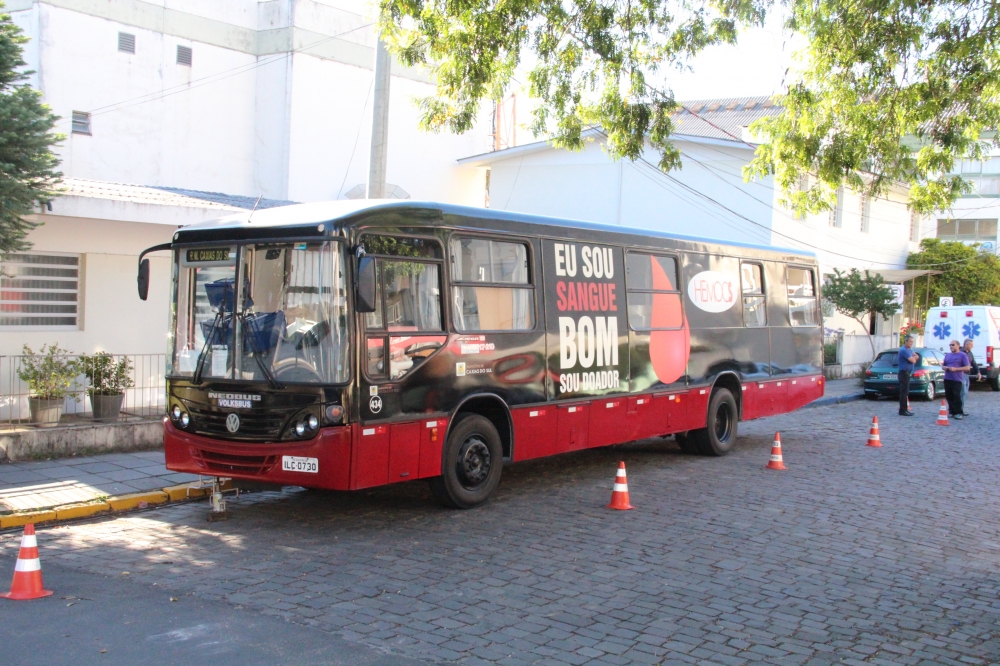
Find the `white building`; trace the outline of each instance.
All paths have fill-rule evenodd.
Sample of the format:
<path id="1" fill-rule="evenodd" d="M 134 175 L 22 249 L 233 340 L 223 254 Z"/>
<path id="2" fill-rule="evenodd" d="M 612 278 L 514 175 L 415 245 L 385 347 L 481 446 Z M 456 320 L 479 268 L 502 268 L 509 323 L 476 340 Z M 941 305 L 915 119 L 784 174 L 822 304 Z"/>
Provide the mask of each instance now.
<path id="1" fill-rule="evenodd" d="M 987 251 L 1000 252 L 998 241 L 998 219 L 1000 219 L 1000 152 L 995 151 L 995 155 L 981 162 L 966 160 L 959 165 L 955 171 L 973 183 L 973 191 L 961 197 L 950 209 L 940 212 L 935 216 L 936 228 L 931 235 L 945 241 L 960 241 L 967 244 L 978 243 Z"/>
<path id="2" fill-rule="evenodd" d="M 836 211 L 799 218 L 778 204 L 779 196 L 770 177 L 745 183 L 741 171 L 752 160 L 755 144 L 746 128 L 756 119 L 778 112 L 767 97 L 688 101 L 675 117 L 676 129 L 672 139 L 682 154 L 683 168 L 664 175 L 656 166 L 660 156 L 650 148 L 638 161 L 610 161 L 604 149 L 604 137 L 598 130 L 588 133 L 592 142 L 581 152 L 562 151 L 543 141 L 465 158 L 459 163 L 488 172 L 489 192 L 484 194 L 492 208 L 580 219 L 589 221 L 671 231 L 734 241 L 798 248 L 817 253 L 823 274 L 853 268 L 883 273 L 890 282 L 907 277 L 897 271 L 904 269 L 908 253 L 918 250 L 918 240 L 934 230 L 932 225 L 907 211 L 907 190 L 900 186 L 884 197 L 870 200 L 847 190 L 840 193 Z M 859 330 L 857 323 L 838 314 L 827 318 L 827 327 Z M 883 325 L 879 333 L 888 333 L 897 326 Z"/>
<path id="3" fill-rule="evenodd" d="M 57 130 L 67 137 L 57 149 L 68 192 L 34 219 L 44 224 L 28 235 L 33 250 L 6 263 L 21 266 L 21 276 L 47 276 L 49 284 L 4 278 L 3 315 L 0 319 L 0 355 L 18 354 L 25 341 L 36 348 L 52 341 L 75 352 L 107 351 L 131 354 L 162 354 L 165 350 L 168 274 L 165 257 L 154 257 L 151 300 L 139 302 L 135 287 L 136 260 L 140 250 L 169 240 L 175 227 L 251 207 L 259 196 L 269 203 L 363 197 L 368 169 L 375 31 L 364 0 L 229 0 L 220 3 L 191 0 L 7 0 L 6 9 L 29 38 L 24 58 L 34 73 L 30 80 L 61 120 Z M 474 131 L 462 136 L 421 132 L 413 99 L 433 92 L 426 72 L 394 66 L 391 83 L 387 178 L 389 197 L 428 199 L 467 204 L 480 204 L 483 174 L 457 165 L 456 158 L 486 150 L 493 139 Z"/>

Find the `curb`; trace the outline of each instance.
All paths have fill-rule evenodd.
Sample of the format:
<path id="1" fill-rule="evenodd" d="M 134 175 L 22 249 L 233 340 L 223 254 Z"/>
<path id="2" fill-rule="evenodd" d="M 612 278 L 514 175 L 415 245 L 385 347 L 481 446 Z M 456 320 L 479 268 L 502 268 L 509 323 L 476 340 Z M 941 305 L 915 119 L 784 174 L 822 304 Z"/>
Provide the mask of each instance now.
<path id="1" fill-rule="evenodd" d="M 822 397 L 804 406 L 806 407 L 817 407 L 841 404 L 864 399 L 865 394 L 862 392 L 838 396 Z"/>
<path id="2" fill-rule="evenodd" d="M 23 526 L 30 523 L 52 523 L 88 517 L 103 513 L 118 512 L 147 508 L 154 505 L 192 501 L 208 497 L 210 488 L 195 483 L 165 487 L 159 490 L 110 497 L 89 502 L 64 505 L 42 510 L 36 510 L 20 513 L 0 515 L 0 530 Z M 220 485 L 223 490 L 231 489 L 231 481 L 227 480 Z"/>

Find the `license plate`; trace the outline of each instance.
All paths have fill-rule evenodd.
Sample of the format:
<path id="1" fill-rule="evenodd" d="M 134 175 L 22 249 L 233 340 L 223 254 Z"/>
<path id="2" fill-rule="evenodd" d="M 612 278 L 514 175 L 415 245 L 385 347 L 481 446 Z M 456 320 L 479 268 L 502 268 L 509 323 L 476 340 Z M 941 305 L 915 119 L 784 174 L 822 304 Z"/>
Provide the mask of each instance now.
<path id="1" fill-rule="evenodd" d="M 282 467 L 283 471 L 310 473 L 318 473 L 318 458 L 287 456 L 282 456 Z"/>
<path id="2" fill-rule="evenodd" d="M 893 374 L 883 374 L 882 377 L 883 380 L 892 380 L 897 378 L 897 375 Z"/>

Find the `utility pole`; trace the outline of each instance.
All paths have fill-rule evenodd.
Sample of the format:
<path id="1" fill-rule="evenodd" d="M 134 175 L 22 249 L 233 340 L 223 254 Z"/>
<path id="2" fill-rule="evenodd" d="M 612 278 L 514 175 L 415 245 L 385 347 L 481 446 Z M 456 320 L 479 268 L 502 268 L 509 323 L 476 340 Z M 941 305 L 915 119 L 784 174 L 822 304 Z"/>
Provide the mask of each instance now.
<path id="1" fill-rule="evenodd" d="M 369 169 L 367 185 L 367 199 L 383 199 L 386 194 L 386 173 L 391 63 L 391 56 L 386 49 L 383 41 L 379 38 L 375 51 L 374 76 L 374 89 Z"/>

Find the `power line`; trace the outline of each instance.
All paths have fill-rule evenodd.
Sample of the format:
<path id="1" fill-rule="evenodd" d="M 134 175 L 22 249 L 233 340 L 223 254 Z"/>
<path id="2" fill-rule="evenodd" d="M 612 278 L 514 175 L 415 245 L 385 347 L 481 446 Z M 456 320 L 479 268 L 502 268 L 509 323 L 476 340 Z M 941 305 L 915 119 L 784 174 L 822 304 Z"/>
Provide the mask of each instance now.
<path id="1" fill-rule="evenodd" d="M 667 179 L 694 195 L 704 199 L 734 216 L 743 220 L 772 234 L 780 236 L 798 244 L 814 250 L 864 263 L 882 264 L 886 266 L 893 266 L 894 264 L 857 257 L 836 252 L 810 244 L 787 234 L 782 233 L 761 224 L 730 208 L 724 204 L 663 172 L 657 167 L 641 156 L 637 160 Z M 928 264 L 919 266 L 922 268 L 963 263 L 976 259 L 974 258 L 949 262 L 944 262 L 937 264 Z M 607 139 L 607 134 L 598 127 L 594 127 L 596 131 Z"/>
<path id="2" fill-rule="evenodd" d="M 374 82 L 374 75 L 373 77 L 362 109 L 361 118 L 357 131 L 355 140 L 350 159 L 347 164 L 343 180 L 337 195 L 338 200 L 341 195 L 347 180 L 359 140 L 360 134 L 364 124 L 365 117 L 365 111 L 367 107 L 368 100 L 371 94 Z"/>

